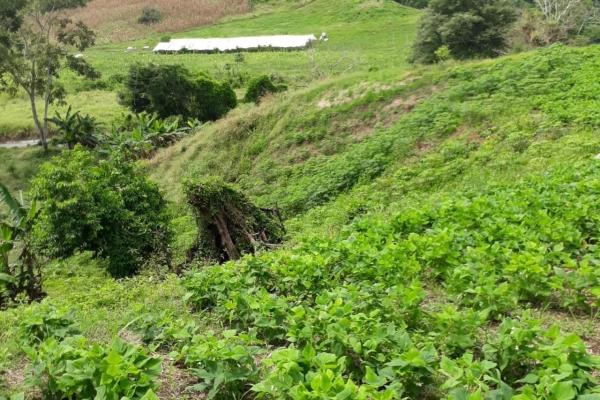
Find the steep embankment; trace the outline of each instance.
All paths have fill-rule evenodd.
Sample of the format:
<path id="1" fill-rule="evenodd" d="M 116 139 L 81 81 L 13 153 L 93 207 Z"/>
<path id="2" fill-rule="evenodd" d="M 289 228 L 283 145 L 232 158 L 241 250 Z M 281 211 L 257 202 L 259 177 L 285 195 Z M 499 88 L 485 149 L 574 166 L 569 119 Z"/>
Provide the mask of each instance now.
<path id="1" fill-rule="evenodd" d="M 576 48 L 557 47 L 498 60 L 424 68 L 410 73 L 394 70 L 356 74 L 323 82 L 304 90 L 278 96 L 257 107 L 243 107 L 222 121 L 204 128 L 194 136 L 161 153 L 153 160 L 154 174 L 173 199 L 180 200 L 179 177 L 186 174 L 217 175 L 236 183 L 262 205 L 279 205 L 287 217 L 298 217 L 295 223 L 314 222 L 316 227 L 338 228 L 355 215 L 374 209 L 385 208 L 392 202 L 430 195 L 439 191 L 478 188 L 492 182 L 509 182 L 530 172 L 539 172 L 556 163 L 589 158 L 599 150 L 594 134 L 600 123 L 598 82 L 595 77 L 599 67 L 600 47 Z"/>

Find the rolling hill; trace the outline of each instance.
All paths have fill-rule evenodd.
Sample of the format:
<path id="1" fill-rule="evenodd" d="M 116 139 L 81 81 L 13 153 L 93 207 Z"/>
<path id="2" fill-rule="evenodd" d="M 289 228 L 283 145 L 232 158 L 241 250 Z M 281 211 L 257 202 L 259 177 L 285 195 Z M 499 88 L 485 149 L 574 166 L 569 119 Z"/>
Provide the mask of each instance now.
<path id="1" fill-rule="evenodd" d="M 184 200 L 181 183 L 187 176 L 217 176 L 243 190 L 259 206 L 280 208 L 289 234 L 283 246 L 235 261 L 196 269 L 179 278 L 157 268 L 118 282 L 104 275 L 101 262 L 85 252 L 65 260 L 48 261 L 45 302 L 0 312 L 0 360 L 6 392 L 30 391 L 23 372 L 32 355 L 22 353 L 22 340 L 33 328 L 54 326 L 67 340 L 46 342 L 39 351 L 51 368 L 69 384 L 71 375 L 61 375 L 61 369 L 89 361 L 88 342 L 98 345 L 95 351 L 134 374 L 145 364 L 159 363 L 163 370 L 153 377 L 155 397 L 163 399 L 199 398 L 236 399 L 595 399 L 599 398 L 600 344 L 599 201 L 600 45 L 577 48 L 560 45 L 492 60 L 441 63 L 430 67 L 411 66 L 404 62 L 418 13 L 389 1 L 313 1 L 279 8 L 256 16 L 244 16 L 175 36 L 327 31 L 332 39 L 313 50 L 318 62 L 306 61 L 311 53 L 249 53 L 242 68 L 249 73 L 280 73 L 292 84 L 290 90 L 264 100 L 260 105 L 244 104 L 219 121 L 203 126 L 195 133 L 143 163 L 172 204 L 175 260 L 181 260 L 197 235 L 193 217 Z M 108 75 L 117 73 L 134 61 L 181 62 L 196 70 L 219 70 L 233 55 L 167 57 L 121 51 L 126 44 L 101 46 L 86 55 Z M 123 343 L 142 353 L 138 367 L 117 357 Z M 67 331 L 73 323 L 84 339 Z M 107 54 L 124 55 L 110 64 Z M 26 176 L 14 178 L 18 187 Z"/>

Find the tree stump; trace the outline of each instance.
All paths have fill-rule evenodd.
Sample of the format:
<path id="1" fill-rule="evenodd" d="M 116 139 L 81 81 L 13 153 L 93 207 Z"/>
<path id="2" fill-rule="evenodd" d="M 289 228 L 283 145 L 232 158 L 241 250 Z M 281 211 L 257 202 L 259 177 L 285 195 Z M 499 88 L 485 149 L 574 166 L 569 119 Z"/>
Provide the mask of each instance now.
<path id="1" fill-rule="evenodd" d="M 187 262 L 198 261 L 209 263 L 219 263 L 238 259 L 245 254 L 251 254 L 261 249 L 273 248 L 283 240 L 285 231 L 281 217 L 277 209 L 270 209 L 260 208 L 255 205 L 242 193 L 234 187 L 217 178 L 209 178 L 202 180 L 189 180 L 185 182 L 184 186 L 188 204 L 192 207 L 198 227 L 198 235 L 194 246 L 188 251 Z"/>

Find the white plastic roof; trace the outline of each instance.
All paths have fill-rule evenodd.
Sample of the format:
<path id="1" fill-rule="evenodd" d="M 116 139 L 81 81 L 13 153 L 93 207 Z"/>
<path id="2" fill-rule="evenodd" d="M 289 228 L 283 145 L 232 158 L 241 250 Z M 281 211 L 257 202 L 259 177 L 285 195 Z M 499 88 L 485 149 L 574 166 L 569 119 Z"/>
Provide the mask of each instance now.
<path id="1" fill-rule="evenodd" d="M 160 43 L 154 48 L 153 52 L 178 52 L 184 50 L 199 52 L 211 52 L 215 51 L 224 52 L 240 50 L 250 50 L 263 48 L 282 49 L 300 49 L 305 48 L 312 42 L 318 39 L 313 35 L 279 35 L 275 36 L 266 36 L 248 37 L 226 38 L 194 39 L 172 39 L 168 42 L 164 42 Z"/>

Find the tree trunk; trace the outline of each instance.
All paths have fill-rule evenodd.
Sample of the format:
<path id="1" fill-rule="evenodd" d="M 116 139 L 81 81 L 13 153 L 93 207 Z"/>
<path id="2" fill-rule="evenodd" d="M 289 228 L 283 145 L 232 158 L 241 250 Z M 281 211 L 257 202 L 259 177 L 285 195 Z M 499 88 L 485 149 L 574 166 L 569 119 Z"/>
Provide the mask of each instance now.
<path id="1" fill-rule="evenodd" d="M 35 92 L 30 92 L 29 95 L 31 106 L 34 121 L 40 140 L 45 151 L 48 149 L 43 127 L 39 120 L 39 116 L 37 110 L 37 106 L 35 102 Z"/>
<path id="2" fill-rule="evenodd" d="M 45 92 L 44 97 L 44 111 L 43 130 L 44 140 L 43 145 L 46 152 L 48 147 L 47 145 L 47 141 L 49 134 L 48 121 L 48 117 L 50 102 L 52 87 L 52 75 L 49 67 L 47 70 L 47 83 Z"/>
<path id="3" fill-rule="evenodd" d="M 36 103 L 35 101 L 36 95 L 35 80 L 36 82 L 36 66 L 34 61 L 31 67 L 31 86 L 27 92 L 29 96 L 34 123 L 38 132 L 39 138 L 40 136 L 40 141 L 45 151 L 49 150 L 48 149 L 47 142 L 44 129 L 40 121 Z"/>
<path id="4" fill-rule="evenodd" d="M 220 213 L 215 216 L 215 224 L 218 230 L 221 237 L 221 240 L 231 260 L 237 260 L 240 258 L 240 254 L 232 239 L 225 221 L 225 219 Z"/>

